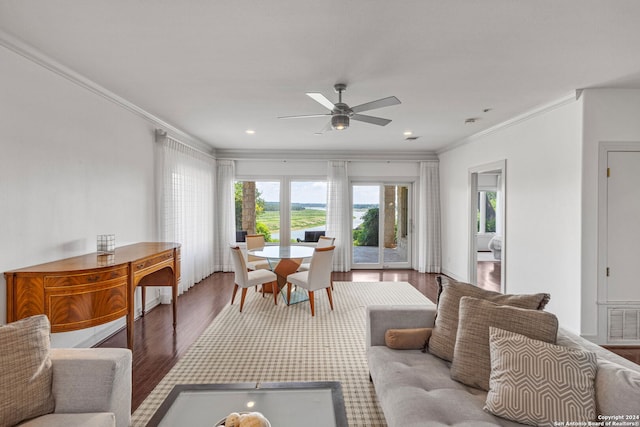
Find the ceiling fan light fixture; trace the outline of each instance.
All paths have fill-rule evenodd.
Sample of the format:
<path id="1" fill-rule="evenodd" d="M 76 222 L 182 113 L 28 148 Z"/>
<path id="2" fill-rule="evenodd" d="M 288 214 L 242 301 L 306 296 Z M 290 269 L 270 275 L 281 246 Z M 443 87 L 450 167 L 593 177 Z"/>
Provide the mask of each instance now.
<path id="1" fill-rule="evenodd" d="M 331 116 L 331 125 L 333 129 L 338 130 L 343 130 L 348 128 L 349 126 L 349 119 L 348 115 L 338 114 Z"/>

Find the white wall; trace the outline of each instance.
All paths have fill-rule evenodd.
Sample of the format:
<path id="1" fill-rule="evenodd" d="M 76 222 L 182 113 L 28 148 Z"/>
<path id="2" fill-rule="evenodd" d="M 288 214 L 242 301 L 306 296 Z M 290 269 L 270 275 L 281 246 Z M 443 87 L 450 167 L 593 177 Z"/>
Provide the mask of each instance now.
<path id="1" fill-rule="evenodd" d="M 153 167 L 153 124 L 113 103 L 5 49 L 0 46 L 0 155 L 2 159 L 0 170 L 0 272 L 96 251 L 96 234 L 115 233 L 117 246 L 154 239 L 155 221 Z M 53 334 L 52 345 L 58 347 L 89 345 L 101 339 L 116 326 L 124 324 L 123 318 L 108 325 L 74 332 Z M 6 323 L 6 302 L 5 281 L 3 275 L 0 279 L 0 321 Z"/>
<path id="2" fill-rule="evenodd" d="M 443 266 L 445 273 L 461 280 L 468 280 L 469 231 L 468 226 L 469 205 L 468 178 L 470 168 L 506 159 L 506 293 L 526 293 L 547 292 L 552 295 L 548 310 L 555 313 L 562 325 L 576 332 L 580 332 L 580 305 L 578 301 L 581 287 L 580 277 L 581 151 L 581 123 L 582 101 L 560 103 L 556 108 L 535 114 L 476 138 L 471 142 L 440 154 L 440 167 L 442 218 Z"/>
<path id="3" fill-rule="evenodd" d="M 584 105 L 583 144 L 582 215 L 582 325 L 583 336 L 595 336 L 598 332 L 597 310 L 598 244 L 598 153 L 600 142 L 636 142 L 640 150 L 640 90 L 606 89 L 592 89 L 583 91 Z M 605 342 L 606 337 L 601 333 L 598 341 Z"/>

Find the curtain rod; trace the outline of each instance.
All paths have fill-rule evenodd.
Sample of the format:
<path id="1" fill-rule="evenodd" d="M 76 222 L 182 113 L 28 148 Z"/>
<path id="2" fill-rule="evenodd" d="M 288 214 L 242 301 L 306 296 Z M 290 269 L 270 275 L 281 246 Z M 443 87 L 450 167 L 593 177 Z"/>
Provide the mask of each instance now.
<path id="1" fill-rule="evenodd" d="M 160 143 L 164 138 L 169 139 L 183 146 L 206 156 L 214 160 L 219 160 L 212 153 L 208 153 L 199 148 L 195 147 L 180 140 L 168 134 L 168 132 L 162 129 L 155 129 L 155 139 L 156 143 Z"/>

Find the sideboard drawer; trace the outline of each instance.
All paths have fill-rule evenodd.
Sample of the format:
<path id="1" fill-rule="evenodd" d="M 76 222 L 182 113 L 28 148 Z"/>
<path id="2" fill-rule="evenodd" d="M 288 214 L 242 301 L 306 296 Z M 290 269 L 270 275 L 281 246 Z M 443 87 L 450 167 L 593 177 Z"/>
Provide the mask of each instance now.
<path id="1" fill-rule="evenodd" d="M 119 279 L 124 278 L 126 282 L 128 267 L 118 267 L 107 270 L 91 272 L 59 275 L 46 275 L 44 278 L 44 288 L 52 288 L 74 286 L 83 286 L 91 284 L 96 284 Z"/>
<path id="2" fill-rule="evenodd" d="M 144 270 L 150 267 L 160 265 L 165 265 L 167 261 L 174 259 L 173 258 L 173 250 L 144 260 L 138 261 L 133 264 L 133 269 L 135 273 L 139 271 Z"/>

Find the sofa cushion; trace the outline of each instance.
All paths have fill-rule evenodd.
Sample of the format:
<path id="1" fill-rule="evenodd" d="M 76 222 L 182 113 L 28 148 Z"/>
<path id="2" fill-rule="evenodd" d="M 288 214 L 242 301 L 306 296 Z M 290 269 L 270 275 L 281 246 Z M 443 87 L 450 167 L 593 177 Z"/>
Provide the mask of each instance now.
<path id="1" fill-rule="evenodd" d="M 432 328 L 412 328 L 408 329 L 390 329 L 385 332 L 385 343 L 387 347 L 394 349 L 406 350 L 409 349 L 424 349 L 428 342 L 429 337 L 431 336 Z"/>
<path id="2" fill-rule="evenodd" d="M 629 408 L 635 406 L 640 409 L 640 372 L 633 371 L 615 363 L 604 360 L 599 358 L 595 383 L 596 393 L 596 401 L 598 414 L 606 416 L 614 416 L 622 414 L 627 414 Z"/>
<path id="3" fill-rule="evenodd" d="M 484 426 L 517 426 L 517 423 L 497 417 L 483 410 L 486 398 L 486 392 L 451 380 L 449 373 L 449 362 L 417 350 L 396 350 L 383 346 L 374 346 L 367 349 L 367 358 L 378 399 L 389 427 L 416 427 L 439 426 L 473 427 Z"/>
<path id="4" fill-rule="evenodd" d="M 24 420 L 53 412 L 54 408 L 54 401 L 52 393 L 52 366 L 50 358 L 50 324 L 48 319 L 44 314 L 23 319 L 0 327 L 0 385 L 0 419 L 4 425 L 14 425 Z"/>
<path id="5" fill-rule="evenodd" d="M 558 322 L 556 316 L 547 312 L 500 305 L 491 302 L 470 297 L 463 297 L 460 301 L 460 316 L 451 371 L 452 378 L 465 384 L 485 390 L 489 390 L 489 378 L 491 370 L 491 362 L 489 342 L 489 332 L 491 326 L 522 334 L 531 338 L 555 344 L 558 327 Z"/>
<path id="6" fill-rule="evenodd" d="M 469 296 L 490 301 L 502 305 L 508 305 L 521 308 L 542 310 L 549 301 L 550 295 L 545 293 L 526 295 L 512 295 L 489 291 L 464 283 L 450 281 L 441 285 L 438 300 L 437 315 L 428 348 L 430 353 L 449 361 L 453 360 L 457 332 L 458 328 L 459 306 L 460 299 L 465 296 Z"/>
<path id="7" fill-rule="evenodd" d="M 596 419 L 595 384 L 597 365 L 597 358 L 595 353 L 559 346 L 528 338 L 519 334 L 492 327 L 490 332 L 491 366 L 490 390 L 487 395 L 485 409 L 494 414 L 511 420 L 534 425 L 551 425 L 559 421 L 571 421 L 577 423 L 585 423 Z"/>

